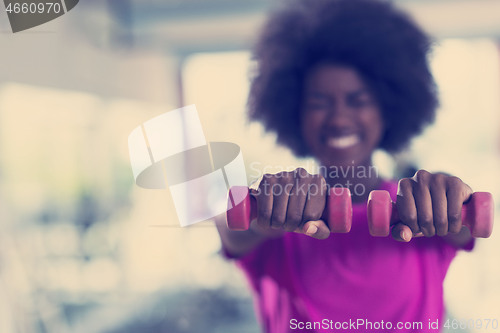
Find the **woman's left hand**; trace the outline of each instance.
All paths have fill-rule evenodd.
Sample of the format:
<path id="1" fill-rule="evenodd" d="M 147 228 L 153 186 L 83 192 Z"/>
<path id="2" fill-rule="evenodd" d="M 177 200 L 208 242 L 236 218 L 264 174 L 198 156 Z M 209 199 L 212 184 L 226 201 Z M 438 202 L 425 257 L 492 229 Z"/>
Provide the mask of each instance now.
<path id="1" fill-rule="evenodd" d="M 461 216 L 462 206 L 470 197 L 473 192 L 471 188 L 459 178 L 441 173 L 431 173 L 424 170 L 419 170 L 412 178 L 404 178 L 399 181 L 396 204 L 401 222 L 395 225 L 392 229 L 392 235 L 394 239 L 401 241 L 408 242 L 414 237 L 422 236 L 431 237 L 436 235 L 441 236 L 445 236 L 449 233 L 454 234 L 460 233 L 462 229 L 462 221 Z"/>

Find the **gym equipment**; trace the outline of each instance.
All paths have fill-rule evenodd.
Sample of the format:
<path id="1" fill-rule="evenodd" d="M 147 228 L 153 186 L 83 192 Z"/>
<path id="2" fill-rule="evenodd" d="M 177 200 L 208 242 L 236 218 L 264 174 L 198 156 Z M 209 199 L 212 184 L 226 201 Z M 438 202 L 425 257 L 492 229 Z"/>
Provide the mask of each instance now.
<path id="1" fill-rule="evenodd" d="M 257 217 L 258 208 L 256 198 L 250 194 L 249 188 L 245 186 L 234 186 L 230 188 L 228 195 L 228 209 L 226 213 L 228 228 L 232 230 L 248 230 L 251 221 Z M 333 233 L 346 233 L 350 231 L 352 222 L 352 207 L 351 194 L 348 188 L 332 187 L 329 191 L 325 207 L 321 219 L 325 220 Z"/>
<path id="2" fill-rule="evenodd" d="M 488 238 L 491 234 L 493 226 L 494 214 L 494 203 L 491 193 L 485 192 L 474 192 L 469 201 L 462 206 L 462 224 L 469 228 L 473 237 Z M 389 192 L 381 190 L 375 190 L 370 193 L 368 200 L 368 205 L 367 209 L 369 230 L 372 236 L 384 237 L 389 235 L 391 225 L 399 221 L 396 205 L 390 198 Z"/>

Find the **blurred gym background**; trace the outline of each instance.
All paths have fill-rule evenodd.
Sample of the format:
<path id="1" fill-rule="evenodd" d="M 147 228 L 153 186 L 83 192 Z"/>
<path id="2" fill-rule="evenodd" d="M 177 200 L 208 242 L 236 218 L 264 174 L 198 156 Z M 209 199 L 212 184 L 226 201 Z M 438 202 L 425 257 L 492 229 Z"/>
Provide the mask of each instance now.
<path id="1" fill-rule="evenodd" d="M 4 10 L 0 14 L 1 46 L 0 76 L 0 332 L 207 332 L 258 332 L 250 295 L 242 275 L 231 263 L 223 260 L 218 253 L 220 246 L 215 227 L 208 222 L 181 229 L 168 190 L 146 190 L 135 186 L 129 163 L 127 137 L 131 130 L 150 118 L 184 105 L 196 103 L 207 140 L 235 142 L 242 148 L 249 180 L 259 177 L 259 173 L 312 165 L 312 161 L 294 159 L 287 150 L 274 145 L 274 136 L 265 134 L 258 124 L 247 124 L 244 113 L 252 61 L 248 52 L 266 14 L 278 2 L 259 0 L 83 0 L 69 13 L 49 23 L 21 33 L 12 34 Z M 397 0 L 437 41 L 431 64 L 440 88 L 442 106 L 437 121 L 408 151 L 393 158 L 380 153 L 376 160 L 382 174 L 402 175 L 415 168 L 456 173 L 476 190 L 491 191 L 500 204 L 500 4 L 499 0 Z M 450 269 L 445 286 L 448 316 L 464 322 L 477 319 L 500 319 L 500 228 L 496 226 L 492 238 L 478 241 L 473 253 L 461 253 Z M 491 325 L 481 332 L 498 331 Z"/>

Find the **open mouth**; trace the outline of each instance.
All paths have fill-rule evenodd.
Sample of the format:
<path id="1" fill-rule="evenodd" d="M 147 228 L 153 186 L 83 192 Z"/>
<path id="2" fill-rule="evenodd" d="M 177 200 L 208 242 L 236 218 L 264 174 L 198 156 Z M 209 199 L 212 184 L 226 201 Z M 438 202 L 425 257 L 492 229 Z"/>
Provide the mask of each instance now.
<path id="1" fill-rule="evenodd" d="M 349 148 L 355 145 L 360 142 L 360 137 L 356 134 L 349 134 L 351 135 L 347 135 L 339 137 L 331 137 L 327 138 L 326 143 L 328 147 L 335 149 L 344 149 Z"/>

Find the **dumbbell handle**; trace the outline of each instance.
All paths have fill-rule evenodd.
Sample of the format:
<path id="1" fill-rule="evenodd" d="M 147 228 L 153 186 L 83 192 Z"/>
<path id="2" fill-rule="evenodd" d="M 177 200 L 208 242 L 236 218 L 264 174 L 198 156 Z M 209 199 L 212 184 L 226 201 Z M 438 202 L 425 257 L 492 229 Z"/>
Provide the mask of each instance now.
<path id="1" fill-rule="evenodd" d="M 471 195 L 470 200 L 462 206 L 462 224 L 469 228 L 473 237 L 488 238 L 491 234 L 493 226 L 494 214 L 494 202 L 491 193 L 485 192 L 476 192 Z M 390 226 L 400 221 L 396 205 L 391 199 L 388 191 L 372 191 L 369 196 L 367 213 L 370 232 L 373 236 L 387 236 L 390 230 Z"/>
<path id="2" fill-rule="evenodd" d="M 232 186 L 228 193 L 228 205 L 226 215 L 228 228 L 232 230 L 248 230 L 251 221 L 257 218 L 258 210 L 256 198 L 250 194 L 249 188 L 244 186 Z M 352 220 L 352 210 L 351 195 L 349 189 L 335 187 L 330 189 L 325 207 L 321 219 L 326 220 L 331 231 L 337 233 L 346 233 L 350 231 Z"/>

